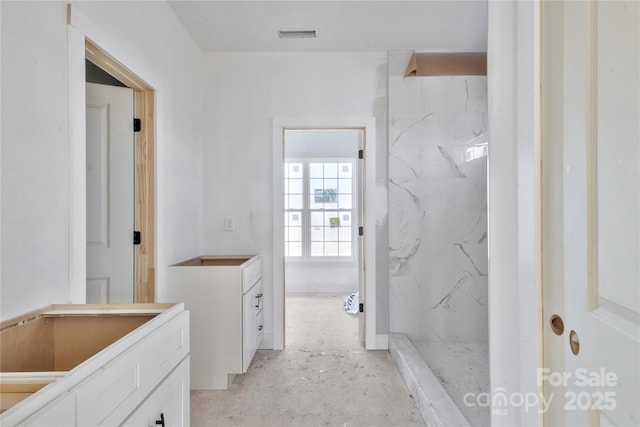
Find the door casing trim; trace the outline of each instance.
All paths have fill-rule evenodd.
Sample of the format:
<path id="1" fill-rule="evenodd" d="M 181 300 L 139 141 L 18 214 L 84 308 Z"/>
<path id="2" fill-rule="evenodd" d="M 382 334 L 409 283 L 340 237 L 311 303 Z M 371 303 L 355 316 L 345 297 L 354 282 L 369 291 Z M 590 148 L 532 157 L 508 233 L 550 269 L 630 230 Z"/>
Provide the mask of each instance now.
<path id="1" fill-rule="evenodd" d="M 383 337 L 378 338 L 376 331 L 377 327 L 376 316 L 376 229 L 377 209 L 376 160 L 375 117 L 352 117 L 320 118 L 274 118 L 273 127 L 273 273 L 273 326 L 272 347 L 276 350 L 284 349 L 284 300 L 285 296 L 284 275 L 284 232 L 283 215 L 276 215 L 276 206 L 284 207 L 283 192 L 276 190 L 282 188 L 284 160 L 284 129 L 335 129 L 339 128 L 364 129 L 365 145 L 363 186 L 364 186 L 364 202 L 363 209 L 364 232 L 363 265 L 365 297 L 365 348 L 370 349 L 388 349 L 387 340 Z"/>
<path id="2" fill-rule="evenodd" d="M 135 229 L 141 231 L 142 239 L 141 244 L 135 247 L 135 303 L 150 303 L 155 301 L 155 93 L 153 86 L 136 71 L 139 67 L 129 62 L 116 60 L 125 55 L 111 54 L 123 50 L 85 16 L 72 6 L 67 5 L 68 76 L 69 94 L 69 171 L 70 210 L 69 231 L 69 302 L 83 304 L 86 300 L 86 126 L 85 59 L 89 60 L 134 90 L 135 98 L 135 116 L 142 119 L 142 130 L 135 134 L 135 154 L 136 158 L 135 173 Z"/>

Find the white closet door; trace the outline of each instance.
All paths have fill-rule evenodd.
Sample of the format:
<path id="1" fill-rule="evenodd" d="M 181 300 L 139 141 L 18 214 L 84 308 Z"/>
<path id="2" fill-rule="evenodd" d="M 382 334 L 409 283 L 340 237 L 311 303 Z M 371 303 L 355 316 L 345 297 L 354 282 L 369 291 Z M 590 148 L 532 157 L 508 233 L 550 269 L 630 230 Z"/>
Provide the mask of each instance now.
<path id="1" fill-rule="evenodd" d="M 86 89 L 87 105 L 86 115 L 87 127 L 87 303 L 134 303 L 134 249 L 133 242 L 134 220 L 134 146 L 133 119 L 134 95 L 132 89 L 91 83 L 87 83 Z"/>

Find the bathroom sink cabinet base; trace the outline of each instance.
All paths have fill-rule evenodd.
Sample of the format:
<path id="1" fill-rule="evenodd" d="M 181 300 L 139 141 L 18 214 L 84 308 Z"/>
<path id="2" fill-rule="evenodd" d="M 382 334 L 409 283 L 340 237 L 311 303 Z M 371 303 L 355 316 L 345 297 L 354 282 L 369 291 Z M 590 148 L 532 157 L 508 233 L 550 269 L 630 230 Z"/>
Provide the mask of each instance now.
<path id="1" fill-rule="evenodd" d="M 163 417 L 170 425 L 189 426 L 189 314 L 181 304 L 82 305 L 53 305 L 0 323 L 0 426 L 49 426 L 152 425 Z"/>

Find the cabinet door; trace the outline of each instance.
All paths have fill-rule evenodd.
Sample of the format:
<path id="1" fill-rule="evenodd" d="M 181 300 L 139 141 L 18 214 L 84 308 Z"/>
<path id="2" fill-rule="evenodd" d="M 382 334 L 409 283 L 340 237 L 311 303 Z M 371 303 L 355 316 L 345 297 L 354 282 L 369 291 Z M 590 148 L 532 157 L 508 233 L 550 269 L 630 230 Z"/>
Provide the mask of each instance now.
<path id="1" fill-rule="evenodd" d="M 257 297 L 258 290 L 258 286 L 254 286 L 243 298 L 243 373 L 246 372 L 255 353 L 257 346 L 256 336 L 257 324 L 256 316 L 258 307 Z"/>
<path id="2" fill-rule="evenodd" d="M 152 399 L 154 402 L 151 412 L 152 425 L 163 418 L 165 427 L 188 427 L 190 423 L 189 356 L 187 357 L 163 382 L 153 394 Z"/>
<path id="3" fill-rule="evenodd" d="M 138 427 L 162 425 L 163 424 L 156 424 L 164 422 L 164 427 L 184 427 L 189 426 L 190 422 L 189 387 L 189 357 L 186 357 L 172 373 L 168 375 L 143 403 L 136 409 L 122 425 L 125 426 Z"/>
<path id="4" fill-rule="evenodd" d="M 20 426 L 49 427 L 67 427 L 76 425 L 75 412 L 75 395 L 71 392 L 67 392 L 33 415 L 23 422 L 19 424 Z"/>

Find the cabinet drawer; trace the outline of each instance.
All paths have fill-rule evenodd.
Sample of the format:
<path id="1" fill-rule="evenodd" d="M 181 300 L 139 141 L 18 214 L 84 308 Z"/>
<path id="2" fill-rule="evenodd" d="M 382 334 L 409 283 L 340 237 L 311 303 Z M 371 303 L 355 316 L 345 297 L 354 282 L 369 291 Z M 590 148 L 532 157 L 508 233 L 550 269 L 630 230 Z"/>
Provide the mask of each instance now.
<path id="1" fill-rule="evenodd" d="M 254 261 L 250 263 L 245 267 L 242 268 L 242 281 L 243 293 L 245 293 L 251 288 L 254 283 L 262 277 L 262 258 L 258 256 Z"/>
<path id="2" fill-rule="evenodd" d="M 157 385 L 189 352 L 188 312 L 184 312 L 153 332 L 123 354 L 109 363 L 74 389 L 77 397 L 77 425 L 91 425 L 95 426 L 120 424 L 142 401 Z"/>

